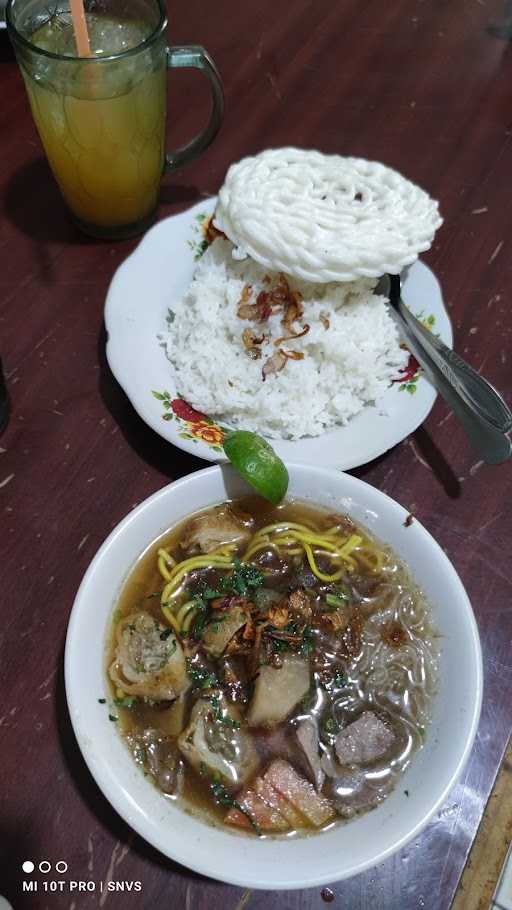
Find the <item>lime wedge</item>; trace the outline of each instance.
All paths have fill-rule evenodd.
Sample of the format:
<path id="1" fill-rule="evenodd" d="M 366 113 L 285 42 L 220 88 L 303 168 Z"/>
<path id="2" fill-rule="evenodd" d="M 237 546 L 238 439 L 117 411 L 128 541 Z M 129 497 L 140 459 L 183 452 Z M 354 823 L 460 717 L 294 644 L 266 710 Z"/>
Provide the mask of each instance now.
<path id="1" fill-rule="evenodd" d="M 267 441 L 255 433 L 241 430 L 228 433 L 224 440 L 224 452 L 234 467 L 255 490 L 263 497 L 276 505 L 281 501 L 287 492 L 289 480 L 288 472 L 284 464 Z"/>

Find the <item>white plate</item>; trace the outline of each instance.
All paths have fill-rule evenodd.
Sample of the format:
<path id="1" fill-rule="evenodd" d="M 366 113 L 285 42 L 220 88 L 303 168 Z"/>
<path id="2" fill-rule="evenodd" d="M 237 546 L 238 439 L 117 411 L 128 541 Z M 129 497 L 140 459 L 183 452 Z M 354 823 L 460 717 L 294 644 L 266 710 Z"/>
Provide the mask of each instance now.
<path id="1" fill-rule="evenodd" d="M 109 706 L 97 700 L 108 697 L 105 675 L 105 638 L 113 608 L 126 577 L 148 544 L 191 512 L 247 492 L 247 487 L 230 465 L 216 466 L 191 474 L 157 492 L 131 512 L 109 536 L 90 565 L 78 591 L 69 622 L 65 655 L 65 682 L 70 715 L 80 749 L 95 780 L 115 809 L 139 834 L 167 856 L 204 875 L 249 888 L 286 889 L 318 886 L 353 875 L 379 863 L 416 836 L 438 809 L 459 776 L 470 751 L 477 727 L 482 697 L 482 660 L 477 627 L 465 589 L 445 553 L 418 520 L 406 527 L 407 510 L 381 492 L 347 473 L 288 463 L 291 497 L 309 500 L 334 511 L 342 509 L 392 547 L 406 563 L 430 602 L 440 637 L 439 687 L 423 749 L 415 755 L 395 790 L 375 810 L 317 836 L 263 841 L 209 826 L 164 798 L 137 768 L 109 716 Z"/>
<path id="2" fill-rule="evenodd" d="M 192 412 L 190 421 L 172 411 L 178 391 L 172 384 L 168 362 L 157 336 L 168 329 L 166 318 L 175 301 L 182 296 L 191 281 L 202 237 L 200 216 L 212 214 L 216 203 L 215 196 L 180 214 L 160 222 L 148 232 L 134 252 L 118 269 L 109 288 L 105 310 L 105 320 L 108 333 L 107 356 L 111 370 L 141 417 L 151 428 L 179 448 L 210 461 L 223 461 L 222 428 L 204 416 Z M 436 393 L 423 375 L 414 383 L 395 382 L 375 406 L 368 406 L 347 424 L 319 436 L 295 440 L 271 440 L 272 445 L 283 459 L 347 470 L 368 462 L 382 454 L 409 435 L 425 420 L 435 401 Z M 418 261 L 410 269 L 403 287 L 403 298 L 415 315 L 433 319 L 433 328 L 448 345 L 452 344 L 451 324 L 443 304 L 440 286 L 430 269 Z"/>

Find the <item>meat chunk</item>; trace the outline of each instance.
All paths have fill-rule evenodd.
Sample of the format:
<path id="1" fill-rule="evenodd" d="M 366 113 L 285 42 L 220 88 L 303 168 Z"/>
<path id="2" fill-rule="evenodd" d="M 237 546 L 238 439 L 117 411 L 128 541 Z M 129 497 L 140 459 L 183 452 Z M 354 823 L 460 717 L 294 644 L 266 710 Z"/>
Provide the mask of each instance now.
<path id="1" fill-rule="evenodd" d="M 263 778 L 257 778 L 254 784 L 255 791 L 267 804 L 278 810 L 287 821 L 290 828 L 296 829 L 304 826 L 304 819 L 288 800 L 273 787 L 267 779 Z"/>
<path id="2" fill-rule="evenodd" d="M 369 778 L 358 769 L 348 773 L 343 774 L 337 778 L 333 786 L 333 800 L 337 813 L 344 818 L 351 818 L 358 813 L 374 808 L 393 790 L 393 778 L 389 776 L 375 780 Z"/>
<path id="3" fill-rule="evenodd" d="M 286 724 L 282 724 L 275 727 L 266 728 L 258 730 L 258 744 L 263 751 L 263 754 L 288 761 L 293 762 L 297 753 L 297 749 L 291 725 Z"/>
<path id="4" fill-rule="evenodd" d="M 235 544 L 239 545 L 249 540 L 253 519 L 249 516 L 236 514 L 228 504 L 209 510 L 206 514 L 200 515 L 190 521 L 184 531 L 180 541 L 181 547 L 189 553 L 209 553 L 226 544 Z"/>
<path id="5" fill-rule="evenodd" d="M 336 753 L 341 765 L 364 765 L 372 763 L 383 757 L 390 749 L 396 738 L 394 733 L 377 715 L 370 711 L 364 711 L 358 719 L 350 724 L 337 735 L 335 745 Z"/>
<path id="6" fill-rule="evenodd" d="M 181 645 L 171 629 L 160 623 L 148 613 L 142 612 L 125 617 L 118 625 L 116 631 L 117 643 L 114 660 L 109 669 L 109 674 L 114 683 L 128 694 L 148 697 L 159 700 L 172 700 L 189 688 L 190 683 L 186 669 L 185 657 Z"/>
<path id="7" fill-rule="evenodd" d="M 212 656 L 216 658 L 221 656 L 231 640 L 240 629 L 248 622 L 249 616 L 243 606 L 237 605 L 216 617 L 210 622 L 206 628 L 202 638 L 202 643 L 205 650 Z"/>
<path id="8" fill-rule="evenodd" d="M 248 670 L 244 661 L 239 659 L 236 656 L 232 658 L 225 658 L 222 663 L 221 668 L 221 678 L 223 691 L 231 702 L 235 702 L 245 704 L 248 702 Z"/>
<path id="9" fill-rule="evenodd" d="M 272 762 L 264 777 L 281 795 L 285 797 L 302 816 L 314 827 L 323 827 L 334 815 L 334 809 L 331 801 L 322 795 L 317 794 L 312 784 L 299 776 L 290 764 L 279 759 Z"/>
<path id="10" fill-rule="evenodd" d="M 212 774 L 218 774 L 232 787 L 239 787 L 254 774 L 259 764 L 259 758 L 251 736 L 237 726 L 237 719 L 235 707 L 230 705 L 219 690 L 214 690 L 214 694 L 199 699 L 192 710 L 190 722 L 177 741 L 179 748 L 185 759 L 197 770 L 206 770 Z"/>
<path id="11" fill-rule="evenodd" d="M 278 809 L 265 802 L 254 790 L 248 789 L 238 801 L 243 808 L 244 813 L 234 807 L 229 811 L 224 819 L 226 823 L 239 827 L 250 828 L 251 824 L 247 815 L 251 817 L 255 825 L 262 831 L 268 831 L 277 833 L 289 830 L 290 824 Z"/>
<path id="12" fill-rule="evenodd" d="M 296 733 L 298 741 L 303 751 L 310 769 L 312 778 L 318 792 L 321 790 L 325 779 L 325 773 L 322 768 L 319 755 L 319 738 L 317 722 L 313 718 L 309 717 L 300 722 Z"/>
<path id="13" fill-rule="evenodd" d="M 300 658 L 289 656 L 283 657 L 282 666 L 278 668 L 266 665 L 261 667 L 255 683 L 254 692 L 249 708 L 247 718 L 249 726 L 273 726 L 284 720 L 307 693 L 310 685 L 310 670 L 308 662 Z"/>
<path id="14" fill-rule="evenodd" d="M 261 613 L 265 613 L 281 601 L 284 596 L 273 588 L 262 587 L 254 590 L 253 598 L 256 606 Z M 274 560 L 276 554 L 270 553 L 266 554 Z M 267 567 L 265 562 L 260 563 L 263 567 Z"/>
<path id="15" fill-rule="evenodd" d="M 280 760 L 274 760 L 263 777 L 258 777 L 248 789 L 237 800 L 254 822 L 260 829 L 278 833 L 283 831 L 311 826 L 317 828 L 326 824 L 335 814 L 333 804 L 325 797 L 317 794 L 311 784 L 295 772 L 290 763 Z M 250 827 L 250 821 L 244 813 L 232 808 L 224 820 L 228 823 L 245 828 Z"/>
<path id="16" fill-rule="evenodd" d="M 127 734 L 127 741 L 137 763 L 143 765 L 145 770 L 153 779 L 155 783 L 164 793 L 171 794 L 177 792 L 179 777 L 179 758 L 175 739 L 164 734 L 160 730 L 149 728 L 137 733 Z"/>
<path id="17" fill-rule="evenodd" d="M 291 612 L 297 615 L 302 619 L 308 621 L 311 619 L 312 614 L 312 610 L 309 597 L 304 590 L 299 589 L 290 593 L 288 600 L 288 604 Z"/>

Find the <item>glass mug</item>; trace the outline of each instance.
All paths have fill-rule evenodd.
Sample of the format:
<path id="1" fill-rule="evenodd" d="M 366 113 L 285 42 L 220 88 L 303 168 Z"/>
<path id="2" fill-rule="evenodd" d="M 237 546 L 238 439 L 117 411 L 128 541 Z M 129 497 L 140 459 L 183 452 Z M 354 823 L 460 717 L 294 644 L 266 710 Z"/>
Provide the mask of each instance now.
<path id="1" fill-rule="evenodd" d="M 33 115 L 48 161 L 76 223 L 87 233 L 102 238 L 125 238 L 141 232 L 154 220 L 162 173 L 184 166 L 207 148 L 220 128 L 223 111 L 223 92 L 220 76 L 209 54 L 200 46 L 166 47 L 165 35 L 167 19 L 163 0 L 86 0 L 85 6 L 92 56 L 78 58 L 68 3 L 61 0 L 50 10 L 47 0 L 9 0 L 6 13 L 7 27 L 25 83 Z M 175 152 L 165 154 L 166 93 L 167 67 L 193 67 L 204 71 L 210 82 L 212 105 L 208 125 L 195 139 Z"/>

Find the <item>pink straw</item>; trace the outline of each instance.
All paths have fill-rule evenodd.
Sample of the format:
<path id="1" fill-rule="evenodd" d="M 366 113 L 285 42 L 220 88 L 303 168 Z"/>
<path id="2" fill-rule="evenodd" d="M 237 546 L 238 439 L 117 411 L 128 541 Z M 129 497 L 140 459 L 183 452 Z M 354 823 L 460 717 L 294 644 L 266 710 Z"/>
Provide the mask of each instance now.
<path id="1" fill-rule="evenodd" d="M 70 0 L 70 6 L 76 44 L 77 52 L 79 57 L 86 57 L 91 56 L 90 42 L 85 15 L 83 0 Z"/>

